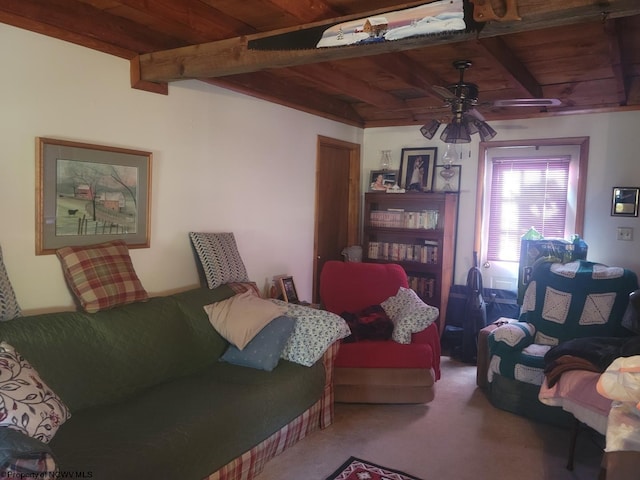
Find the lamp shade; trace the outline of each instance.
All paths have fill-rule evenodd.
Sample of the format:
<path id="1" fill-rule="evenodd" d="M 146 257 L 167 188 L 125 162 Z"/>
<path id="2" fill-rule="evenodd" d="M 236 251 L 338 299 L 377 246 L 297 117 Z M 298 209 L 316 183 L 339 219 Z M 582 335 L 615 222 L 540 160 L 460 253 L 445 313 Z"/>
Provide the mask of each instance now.
<path id="1" fill-rule="evenodd" d="M 484 121 L 477 120 L 476 126 L 477 126 L 480 137 L 482 142 L 485 142 L 494 138 L 498 133 Z"/>
<path id="2" fill-rule="evenodd" d="M 441 135 L 440 138 L 443 142 L 448 143 L 470 143 L 471 139 L 467 126 L 464 122 L 460 122 L 454 123 L 452 122 L 446 126 Z"/>
<path id="3" fill-rule="evenodd" d="M 424 137 L 428 139 L 432 139 L 440 126 L 441 123 L 437 120 L 432 120 L 432 121 L 424 125 L 420 128 L 420 131 Z"/>

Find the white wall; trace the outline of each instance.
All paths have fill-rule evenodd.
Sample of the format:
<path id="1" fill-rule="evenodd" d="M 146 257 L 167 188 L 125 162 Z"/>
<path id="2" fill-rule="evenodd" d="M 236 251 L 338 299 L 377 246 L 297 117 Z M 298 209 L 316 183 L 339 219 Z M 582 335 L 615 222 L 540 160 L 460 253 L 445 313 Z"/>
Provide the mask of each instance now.
<path id="1" fill-rule="evenodd" d="M 640 219 L 635 217 L 610 217 L 612 190 L 613 186 L 631 186 L 640 187 L 640 169 L 639 165 L 640 137 L 637 127 L 640 123 L 640 112 L 633 112 L 567 116 L 521 121 L 488 122 L 499 132 L 494 140 L 506 140 L 590 136 L 584 238 L 589 246 L 588 259 L 608 264 L 630 268 L 640 275 Z M 473 264 L 473 244 L 478 154 L 478 144 L 476 139 L 464 149 L 465 159 L 462 163 L 462 175 L 458 229 L 455 284 L 465 284 L 467 271 Z M 418 127 L 403 127 L 399 128 L 378 128 L 365 130 L 363 154 L 363 192 L 367 187 L 369 170 L 379 168 L 380 150 L 391 149 L 394 162 L 392 168 L 399 168 L 401 149 L 409 147 L 438 147 L 438 162 L 444 151 L 444 144 L 436 138 L 427 141 L 420 133 Z M 632 242 L 616 240 L 616 230 L 618 226 L 634 227 L 634 238 Z"/>
<path id="2" fill-rule="evenodd" d="M 0 56 L 3 60 L 3 73 L 0 77 L 1 106 L 0 117 L 0 241 L 7 269 L 21 306 L 27 310 L 71 307 L 74 303 L 65 285 L 59 261 L 54 255 L 35 256 L 35 138 L 39 136 L 151 151 L 153 155 L 151 248 L 131 250 L 132 261 L 147 291 L 155 293 L 197 284 L 197 272 L 187 235 L 189 231 L 233 231 L 250 277 L 262 287 L 267 277 L 282 273 L 293 274 L 301 297 L 311 300 L 314 212 L 316 144 L 318 134 L 360 144 L 363 131 L 191 80 L 172 84 L 166 96 L 130 89 L 128 61 L 4 25 L 0 25 Z"/>
<path id="3" fill-rule="evenodd" d="M 190 231 L 234 231 L 250 277 L 261 285 L 274 274 L 292 273 L 302 298 L 311 299 L 316 142 L 318 134 L 363 144 L 363 192 L 367 188 L 369 170 L 378 167 L 381 149 L 391 149 L 397 169 L 402 147 L 436 146 L 441 157 L 444 143 L 424 140 L 416 127 L 378 128 L 364 131 L 190 80 L 171 84 L 168 97 L 130 89 L 128 61 L 4 25 L 0 25 L 0 56 L 3 60 L 3 73 L 0 77 L 2 104 L 0 118 L 0 241 L 7 269 L 23 309 L 67 308 L 73 305 L 55 255 L 35 256 L 35 137 L 39 136 L 153 151 L 151 248 L 131 250 L 134 265 L 146 289 L 154 293 L 197 284 L 197 272 L 186 234 Z M 629 267 L 640 273 L 640 220 L 609 216 L 612 186 L 640 186 L 638 159 L 640 111 L 627 113 L 572 116 L 517 122 L 491 122 L 499 133 L 497 140 L 573 136 L 591 136 L 585 230 L 590 259 Z M 470 144 L 470 159 L 464 162 L 456 266 L 456 283 L 463 283 L 472 261 L 477 144 Z M 616 226 L 634 227 L 634 242 L 615 241 Z"/>

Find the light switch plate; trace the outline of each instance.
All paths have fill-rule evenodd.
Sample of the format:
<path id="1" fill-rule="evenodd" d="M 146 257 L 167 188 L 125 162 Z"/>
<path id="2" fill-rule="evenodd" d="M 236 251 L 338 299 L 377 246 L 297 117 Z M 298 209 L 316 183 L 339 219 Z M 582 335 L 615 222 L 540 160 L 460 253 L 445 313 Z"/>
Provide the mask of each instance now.
<path id="1" fill-rule="evenodd" d="M 631 227 L 618 227 L 617 230 L 617 240 L 626 241 L 632 241 L 633 239 L 633 228 Z"/>

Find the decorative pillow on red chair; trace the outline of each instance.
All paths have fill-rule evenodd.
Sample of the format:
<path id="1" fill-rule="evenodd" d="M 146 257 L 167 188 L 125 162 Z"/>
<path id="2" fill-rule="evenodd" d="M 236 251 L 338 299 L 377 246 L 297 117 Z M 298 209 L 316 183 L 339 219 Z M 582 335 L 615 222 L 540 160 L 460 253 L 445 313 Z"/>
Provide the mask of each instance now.
<path id="1" fill-rule="evenodd" d="M 372 305 L 356 313 L 343 312 L 341 316 L 347 323 L 352 333 L 342 341 L 345 343 L 350 343 L 365 340 L 389 340 L 392 336 L 394 325 L 391 320 L 380 305 Z"/>

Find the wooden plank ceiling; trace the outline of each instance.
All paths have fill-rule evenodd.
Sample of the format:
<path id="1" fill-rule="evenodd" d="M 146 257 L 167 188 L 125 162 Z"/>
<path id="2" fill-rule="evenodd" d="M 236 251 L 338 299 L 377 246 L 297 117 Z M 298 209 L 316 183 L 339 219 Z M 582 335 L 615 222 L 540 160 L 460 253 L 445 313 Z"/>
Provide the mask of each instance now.
<path id="1" fill-rule="evenodd" d="M 185 78 L 194 78 L 310 113 L 359 127 L 420 125 L 434 118 L 446 119 L 451 112 L 431 86 L 445 86 L 457 81 L 458 73 L 451 64 L 456 60 L 470 60 L 472 64 L 464 79 L 479 86 L 478 110 L 489 120 L 539 117 L 553 115 L 640 109 L 640 2 L 636 0 L 570 0 L 542 2 L 538 0 L 465 0 L 465 18 L 488 19 L 486 12 L 493 10 L 499 19 L 478 22 L 472 30 L 453 36 L 423 37 L 403 42 L 387 42 L 387 46 L 366 46 L 268 52 L 255 57 L 246 53 L 247 42 L 270 35 L 372 15 L 429 2 L 402 2 L 383 0 L 1 0 L 0 22 L 12 25 L 131 60 L 132 86 L 158 93 L 170 93 L 167 84 Z M 515 98 L 557 98 L 563 103 L 553 107 L 497 107 L 494 101 Z M 187 67 L 199 56 L 200 70 L 192 75 Z M 517 10 L 520 20 L 505 20 Z"/>

